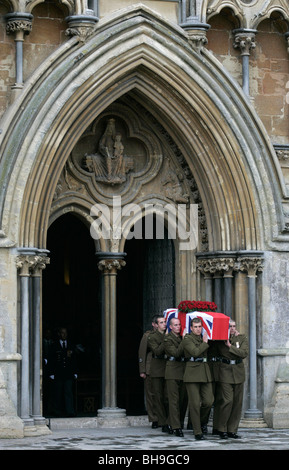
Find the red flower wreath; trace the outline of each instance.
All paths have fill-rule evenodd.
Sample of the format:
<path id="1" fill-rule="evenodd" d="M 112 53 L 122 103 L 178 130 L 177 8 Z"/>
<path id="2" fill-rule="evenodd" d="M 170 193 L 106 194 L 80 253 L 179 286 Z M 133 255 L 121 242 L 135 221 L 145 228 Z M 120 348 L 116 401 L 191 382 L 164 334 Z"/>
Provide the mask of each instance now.
<path id="1" fill-rule="evenodd" d="M 181 301 L 178 306 L 179 313 L 180 312 L 187 313 L 195 311 L 205 311 L 203 312 L 211 311 L 215 311 L 217 310 L 217 306 L 214 302 L 204 301 L 193 301 L 188 300 L 184 301 Z"/>

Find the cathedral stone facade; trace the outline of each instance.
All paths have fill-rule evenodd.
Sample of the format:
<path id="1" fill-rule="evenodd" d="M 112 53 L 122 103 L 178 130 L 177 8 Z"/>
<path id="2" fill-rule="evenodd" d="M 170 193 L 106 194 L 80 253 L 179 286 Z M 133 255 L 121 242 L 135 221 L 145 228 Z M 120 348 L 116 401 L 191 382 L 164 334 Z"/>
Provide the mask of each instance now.
<path id="1" fill-rule="evenodd" d="M 67 324 L 84 354 L 75 393 L 76 405 L 83 415 L 90 402 L 99 427 L 126 423 L 128 415 L 142 411 L 142 390 L 138 410 L 132 408 L 138 388 L 137 346 L 143 330 L 149 327 L 151 316 L 188 299 L 214 301 L 220 311 L 235 319 L 239 331 L 248 335 L 250 347 L 242 418 L 247 425 L 289 428 L 289 330 L 288 317 L 289 284 L 289 0 L 142 0 L 0 0 L 0 391 L 1 397 L 0 438 L 19 437 L 50 432 L 46 424 L 43 344 L 46 329 Z M 142 234 L 159 222 L 163 237 L 154 228 L 150 237 Z M 95 352 L 88 359 L 88 332 Z"/>

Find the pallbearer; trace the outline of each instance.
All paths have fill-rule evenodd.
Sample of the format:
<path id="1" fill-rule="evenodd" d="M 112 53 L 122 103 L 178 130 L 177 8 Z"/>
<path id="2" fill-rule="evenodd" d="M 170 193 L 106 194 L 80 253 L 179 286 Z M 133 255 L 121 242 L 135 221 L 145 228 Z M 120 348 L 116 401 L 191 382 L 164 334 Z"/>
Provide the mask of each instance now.
<path id="1" fill-rule="evenodd" d="M 185 366 L 184 358 L 183 341 L 180 333 L 181 329 L 181 325 L 180 320 L 176 318 L 172 318 L 169 324 L 171 332 L 165 336 L 165 353 L 167 357 L 165 376 L 168 394 L 169 412 L 169 423 L 172 428 L 173 432 L 176 436 L 183 437 L 183 433 L 182 429 L 187 407 L 187 397 L 186 388 L 183 382 L 183 378 Z"/>
<path id="2" fill-rule="evenodd" d="M 219 363 L 218 374 L 218 382 L 215 408 L 218 418 L 217 429 L 221 438 L 226 439 L 229 437 L 234 438 L 239 438 L 237 431 L 241 417 L 245 376 L 245 369 L 243 360 L 248 356 L 248 342 L 247 337 L 236 330 L 236 322 L 230 319 L 230 338 L 226 341 L 217 341 L 217 354 Z"/>
<path id="3" fill-rule="evenodd" d="M 190 416 L 196 440 L 204 439 L 202 428 L 208 422 L 208 418 L 214 399 L 212 388 L 212 378 L 210 368 L 207 361 L 207 355 L 209 347 L 208 342 L 208 335 L 205 330 L 202 336 L 203 325 L 200 318 L 192 318 L 190 327 L 191 333 L 184 336 L 184 349 L 186 364 L 184 376 L 184 382 L 187 388 Z"/>

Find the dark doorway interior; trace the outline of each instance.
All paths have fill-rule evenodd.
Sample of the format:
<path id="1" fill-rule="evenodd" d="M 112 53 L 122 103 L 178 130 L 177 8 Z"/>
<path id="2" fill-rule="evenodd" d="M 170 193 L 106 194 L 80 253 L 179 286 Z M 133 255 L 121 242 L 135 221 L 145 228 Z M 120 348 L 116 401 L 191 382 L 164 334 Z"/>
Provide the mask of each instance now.
<path id="1" fill-rule="evenodd" d="M 49 333 L 55 340 L 57 327 L 63 326 L 67 328 L 69 337 L 76 346 L 78 369 L 78 378 L 75 384 L 75 403 L 77 415 L 96 414 L 97 409 L 101 406 L 101 315 L 100 292 L 100 275 L 97 265 L 94 242 L 90 235 L 89 230 L 77 216 L 70 214 L 66 214 L 55 221 L 48 231 L 47 248 L 50 252 L 50 263 L 43 272 L 43 340 Z M 49 403 L 49 382 L 44 373 L 43 392 L 43 409 L 45 415 L 51 415 L 51 407 Z"/>
<path id="2" fill-rule="evenodd" d="M 117 354 L 118 380 L 117 384 L 118 400 L 118 406 L 125 409 L 128 415 L 134 415 L 145 414 L 143 379 L 139 378 L 138 351 L 139 344 L 144 331 L 151 328 L 151 320 L 153 315 L 160 314 L 167 308 L 174 307 L 175 299 L 175 281 L 174 248 L 173 241 L 169 239 L 166 230 L 164 239 L 132 239 L 127 241 L 125 245 L 126 259 L 126 265 L 118 275 L 118 309 L 117 327 L 118 333 Z"/>
<path id="3" fill-rule="evenodd" d="M 66 214 L 55 221 L 49 229 L 47 247 L 50 252 L 50 263 L 43 272 L 43 337 L 49 329 L 54 339 L 57 327 L 66 325 L 70 337 L 79 348 L 78 353 L 79 374 L 75 387 L 75 403 L 78 416 L 96 415 L 98 408 L 102 407 L 101 395 L 101 274 L 97 267 L 94 242 L 90 236 L 89 229 L 74 214 Z M 172 240 L 169 240 L 165 231 L 165 238 L 161 240 L 151 239 L 133 239 L 126 242 L 126 266 L 117 274 L 117 406 L 126 409 L 128 415 L 140 415 L 145 413 L 143 381 L 139 376 L 138 361 L 138 348 L 143 332 L 151 327 L 151 318 L 156 313 L 162 313 L 164 309 L 174 306 L 175 285 L 174 248 Z M 43 403 L 44 416 L 50 416 L 49 401 L 49 393 L 44 366 Z"/>

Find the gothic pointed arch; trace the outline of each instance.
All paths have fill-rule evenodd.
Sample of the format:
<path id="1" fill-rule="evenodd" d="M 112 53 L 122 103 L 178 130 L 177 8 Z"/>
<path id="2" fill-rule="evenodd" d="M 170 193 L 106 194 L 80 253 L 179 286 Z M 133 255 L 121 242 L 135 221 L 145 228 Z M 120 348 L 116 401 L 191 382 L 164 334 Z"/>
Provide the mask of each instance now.
<path id="1" fill-rule="evenodd" d="M 75 37 L 61 47 L 37 71 L 25 86 L 15 113 L 12 108 L 3 130 L 1 147 L 4 157 L 2 163 L 4 177 L 5 196 L 1 201 L 1 219 L 3 233 L 19 245 L 45 247 L 51 207 L 61 173 L 76 143 L 91 124 L 111 105 L 122 97 L 128 97 L 136 102 L 143 111 L 148 113 L 175 147 L 179 153 L 181 165 L 194 177 L 207 218 L 209 250 L 227 250 L 260 249 L 267 243 L 277 243 L 283 227 L 281 203 L 272 185 L 282 186 L 275 165 L 274 152 L 254 111 L 243 94 L 210 53 L 204 50 L 199 55 L 189 47 L 185 32 L 177 26 L 169 24 L 146 8 L 138 5 L 127 12 L 121 12 L 100 23 L 95 33 L 84 45 Z M 19 214 L 17 221 L 7 214 Z"/>

